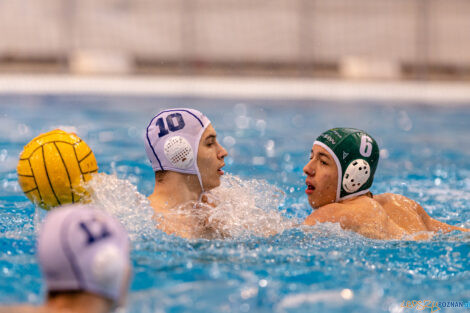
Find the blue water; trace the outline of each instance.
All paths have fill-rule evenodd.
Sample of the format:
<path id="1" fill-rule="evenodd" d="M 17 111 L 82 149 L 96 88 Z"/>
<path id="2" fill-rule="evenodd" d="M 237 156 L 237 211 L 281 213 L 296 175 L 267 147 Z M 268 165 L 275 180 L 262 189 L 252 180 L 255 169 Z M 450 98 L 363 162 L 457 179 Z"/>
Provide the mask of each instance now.
<path id="1" fill-rule="evenodd" d="M 22 303 L 41 304 L 44 294 L 44 286 L 35 256 L 35 228 L 45 213 L 35 208 L 20 191 L 15 170 L 18 156 L 24 144 L 38 134 L 58 127 L 76 131 L 94 151 L 101 171 L 110 176 L 105 178 L 121 196 L 113 200 L 123 213 L 119 215 L 132 235 L 133 279 L 126 312 L 413 312 L 417 309 L 401 308 L 402 301 L 422 300 L 470 302 L 470 235 L 458 233 L 439 235 L 425 242 L 371 240 L 340 229 L 338 225 L 326 224 L 308 228 L 295 227 L 264 238 L 254 231 L 223 240 L 184 240 L 155 230 L 149 216 L 132 185 L 144 196 L 153 190 L 153 173 L 146 159 L 142 138 L 143 132 L 152 116 L 161 109 L 186 106 L 202 110 L 213 122 L 220 142 L 228 149 L 225 185 L 236 184 L 246 199 L 251 200 L 267 214 L 300 221 L 311 212 L 306 200 L 302 170 L 316 135 L 330 127 L 343 126 L 365 129 L 378 140 L 382 156 L 372 189 L 373 193 L 396 192 L 417 200 L 435 218 L 448 223 L 470 228 L 470 106 L 432 106 L 421 104 L 370 103 L 225 99 L 83 96 L 38 96 L 14 95 L 0 97 L 0 304 Z M 441 312 L 470 312 L 470 308 L 441 308 Z M 229 198 L 238 196 L 227 188 L 220 191 Z M 253 220 L 264 216 L 253 212 Z M 114 192 L 104 190 L 105 197 Z M 250 208 L 237 208 L 249 213 Z"/>

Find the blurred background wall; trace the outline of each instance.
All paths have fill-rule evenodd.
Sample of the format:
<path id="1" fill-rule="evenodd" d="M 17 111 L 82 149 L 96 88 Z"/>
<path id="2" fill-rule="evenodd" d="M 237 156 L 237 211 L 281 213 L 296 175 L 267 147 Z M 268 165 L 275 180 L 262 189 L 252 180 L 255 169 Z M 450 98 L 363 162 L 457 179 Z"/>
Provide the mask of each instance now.
<path id="1" fill-rule="evenodd" d="M 148 0 L 0 0 L 0 72 L 44 72 L 88 74 L 175 74 L 298 76 L 323 77 L 398 79 L 441 79 L 470 80 L 470 1 L 464 0 Z"/>

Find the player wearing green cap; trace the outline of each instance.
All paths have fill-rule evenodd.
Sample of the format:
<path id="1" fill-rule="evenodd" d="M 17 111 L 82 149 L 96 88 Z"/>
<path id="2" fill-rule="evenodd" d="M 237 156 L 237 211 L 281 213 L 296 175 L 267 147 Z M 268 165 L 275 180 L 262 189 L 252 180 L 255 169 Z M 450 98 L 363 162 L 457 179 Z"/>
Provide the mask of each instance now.
<path id="1" fill-rule="evenodd" d="M 335 128 L 322 133 L 314 142 L 309 161 L 303 170 L 307 177 L 306 181 L 307 187 L 306 192 L 310 204 L 315 211 L 305 220 L 304 224 L 309 225 L 325 222 L 339 222 L 342 228 L 357 232 L 367 237 L 381 239 L 400 239 L 406 237 L 413 239 L 422 239 L 429 238 L 429 232 L 439 231 L 448 232 L 455 230 L 468 231 L 468 230 L 443 223 L 431 218 L 418 203 L 401 195 L 387 193 L 373 196 L 370 190 L 379 159 L 379 148 L 375 140 L 365 132 L 357 129 L 347 128 Z"/>

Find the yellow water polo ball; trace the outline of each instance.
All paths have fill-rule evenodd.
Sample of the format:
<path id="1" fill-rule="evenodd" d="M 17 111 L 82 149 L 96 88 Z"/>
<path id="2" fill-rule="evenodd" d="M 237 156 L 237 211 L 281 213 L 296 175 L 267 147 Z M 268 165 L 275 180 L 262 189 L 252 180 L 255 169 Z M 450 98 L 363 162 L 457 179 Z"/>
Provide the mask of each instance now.
<path id="1" fill-rule="evenodd" d="M 98 167 L 94 154 L 88 145 L 80 138 L 76 135 L 60 130 L 54 130 L 49 132 L 42 134 L 31 140 L 23 149 L 21 153 L 17 168 L 19 184 L 26 195 L 32 202 L 47 210 L 59 205 L 78 202 L 85 193 L 81 183 L 91 180 L 92 174 L 98 172 Z"/>

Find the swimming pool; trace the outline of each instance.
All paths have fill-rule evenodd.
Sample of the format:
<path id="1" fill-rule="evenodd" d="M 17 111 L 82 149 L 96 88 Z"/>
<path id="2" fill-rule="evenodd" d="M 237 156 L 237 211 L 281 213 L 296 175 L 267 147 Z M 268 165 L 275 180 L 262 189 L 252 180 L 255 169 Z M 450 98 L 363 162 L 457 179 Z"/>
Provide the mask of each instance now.
<path id="1" fill-rule="evenodd" d="M 17 158 L 24 144 L 39 133 L 59 127 L 76 131 L 94 150 L 101 172 L 109 174 L 101 177 L 100 202 L 110 204 L 129 230 L 133 240 L 132 258 L 134 272 L 127 312 L 411 312 L 417 309 L 400 307 L 403 301 L 421 300 L 470 302 L 470 235 L 456 233 L 438 236 L 425 242 L 371 240 L 340 229 L 338 225 L 326 224 L 304 229 L 297 227 L 288 230 L 282 216 L 299 222 L 310 213 L 304 192 L 302 169 L 315 136 L 325 129 L 337 126 L 363 128 L 376 138 L 381 148 L 381 159 L 372 191 L 378 193 L 389 191 L 403 194 L 419 201 L 432 216 L 448 223 L 470 228 L 470 106 L 433 106 L 416 103 L 371 102 L 300 100 L 209 99 L 192 97 L 147 97 L 60 95 L 5 95 L 0 97 L 0 303 L 28 302 L 37 304 L 42 301 L 44 288 L 34 253 L 35 226 L 45 213 L 37 212 L 20 190 L 15 171 Z M 226 240 L 185 240 L 167 235 L 153 228 L 145 198 L 153 189 L 153 174 L 146 158 L 142 140 L 143 132 L 152 115 L 165 107 L 193 107 L 207 114 L 215 126 L 220 141 L 229 151 L 224 182 L 218 194 L 238 201 L 225 209 L 230 213 L 240 213 L 237 221 L 253 225 L 250 231 L 234 231 L 235 238 Z M 258 235 L 262 227 L 270 227 L 283 232 L 266 238 Z M 470 312 L 467 308 L 441 308 L 441 312 Z"/>

